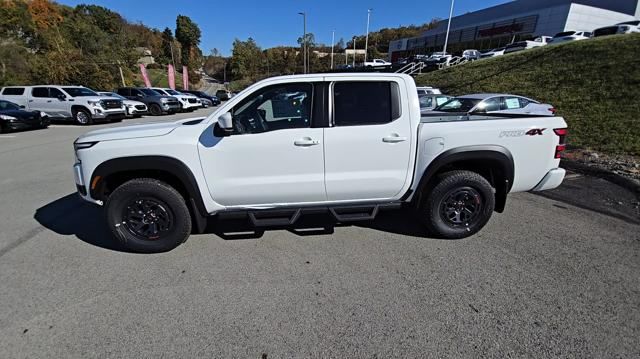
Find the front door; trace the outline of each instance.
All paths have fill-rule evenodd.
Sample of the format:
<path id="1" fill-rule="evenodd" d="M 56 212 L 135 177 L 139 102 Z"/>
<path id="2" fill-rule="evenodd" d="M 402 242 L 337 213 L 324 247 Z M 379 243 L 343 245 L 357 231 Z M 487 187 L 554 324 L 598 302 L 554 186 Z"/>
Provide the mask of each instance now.
<path id="1" fill-rule="evenodd" d="M 263 87 L 250 94 L 233 107 L 231 111 L 233 117 L 234 131 L 230 136 L 216 136 L 210 127 L 200 138 L 199 152 L 208 187 L 213 198 L 217 203 L 227 206 L 253 206 L 281 204 L 321 202 L 327 200 L 324 185 L 323 128 L 312 128 L 312 105 L 314 86 L 311 82 L 294 82 Z"/>
<path id="2" fill-rule="evenodd" d="M 49 100 L 51 101 L 49 104 L 52 112 L 56 113 L 56 116 L 68 118 L 72 117 L 71 109 L 71 105 L 68 101 L 74 101 L 72 97 L 68 96 L 60 90 L 51 86 L 49 89 Z"/>
<path id="3" fill-rule="evenodd" d="M 387 81 L 338 81 L 332 85 L 333 107 L 332 126 L 325 129 L 325 144 L 326 188 L 328 201 L 358 201 L 388 199 L 399 197 L 410 181 L 411 157 L 412 130 L 408 104 L 402 104 L 401 98 L 409 98 L 403 82 Z"/>

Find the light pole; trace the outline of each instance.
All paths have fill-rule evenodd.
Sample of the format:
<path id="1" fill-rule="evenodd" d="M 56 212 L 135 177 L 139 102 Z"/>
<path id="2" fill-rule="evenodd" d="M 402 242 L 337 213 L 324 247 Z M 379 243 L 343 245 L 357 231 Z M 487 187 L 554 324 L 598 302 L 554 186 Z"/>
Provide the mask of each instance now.
<path id="1" fill-rule="evenodd" d="M 366 30 L 365 47 L 365 51 L 364 62 L 368 61 L 367 60 L 368 44 L 369 28 L 370 20 L 370 16 L 372 9 L 368 9 L 367 12 L 367 26 Z"/>
<path id="2" fill-rule="evenodd" d="M 332 30 L 332 38 L 331 55 L 331 69 L 335 68 L 334 67 L 334 54 L 335 36 L 335 30 Z"/>
<path id="3" fill-rule="evenodd" d="M 443 52 L 443 56 L 447 55 L 446 54 L 447 47 L 449 34 L 450 29 L 451 21 L 453 10 L 454 4 L 454 0 L 451 0 L 451 4 L 450 11 L 447 28 L 444 45 Z"/>
<path id="4" fill-rule="evenodd" d="M 304 12 L 299 12 L 298 14 L 303 16 L 303 73 L 307 74 L 307 47 L 306 26 L 306 13 Z"/>
<path id="5" fill-rule="evenodd" d="M 353 48 L 354 52 L 353 63 L 353 68 L 355 68 L 356 52 L 356 38 L 354 35 L 353 40 Z"/>

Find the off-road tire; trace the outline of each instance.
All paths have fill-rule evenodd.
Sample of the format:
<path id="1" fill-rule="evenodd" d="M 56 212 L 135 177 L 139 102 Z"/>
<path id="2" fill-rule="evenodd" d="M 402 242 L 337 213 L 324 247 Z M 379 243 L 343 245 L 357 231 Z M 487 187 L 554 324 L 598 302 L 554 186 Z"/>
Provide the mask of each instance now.
<path id="1" fill-rule="evenodd" d="M 155 179 L 145 178 L 131 179 L 115 189 L 111 194 L 105 204 L 105 213 L 108 226 L 116 239 L 127 249 L 135 252 L 146 253 L 155 253 L 168 251 L 175 248 L 186 240 L 191 233 L 192 221 L 188 208 L 182 195 L 175 189 L 166 183 Z M 153 235 L 143 235 L 136 233 L 135 226 L 131 220 L 134 216 L 143 217 L 142 211 L 136 211 L 141 208 L 140 204 L 148 202 L 156 202 L 155 210 L 165 214 L 170 218 L 171 225 L 165 230 Z M 145 224 L 141 230 L 149 229 L 151 225 Z M 143 218 L 160 218 L 149 215 Z M 136 223 L 149 223 L 141 220 Z M 149 207 L 151 211 L 155 211 Z"/>
<path id="2" fill-rule="evenodd" d="M 444 173 L 439 176 L 437 184 L 430 190 L 419 208 L 418 214 L 421 220 L 431 234 L 439 238 L 450 239 L 457 239 L 467 237 L 476 233 L 486 225 L 494 211 L 495 201 L 494 189 L 488 181 L 478 173 L 461 170 L 457 170 Z M 470 216 L 466 221 L 462 219 L 463 215 L 457 215 L 455 211 L 450 211 L 458 205 L 462 206 L 465 215 Z M 474 211 L 464 211 L 469 205 Z M 457 204 L 451 206 L 452 201 Z M 473 212 L 474 216 L 467 213 Z M 448 209 L 450 214 L 447 214 Z"/>

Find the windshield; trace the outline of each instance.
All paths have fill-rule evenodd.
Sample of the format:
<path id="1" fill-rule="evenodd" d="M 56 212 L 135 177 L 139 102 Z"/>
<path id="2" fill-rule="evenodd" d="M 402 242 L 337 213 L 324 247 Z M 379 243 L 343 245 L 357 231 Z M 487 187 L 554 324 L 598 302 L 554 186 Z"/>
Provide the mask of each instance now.
<path id="1" fill-rule="evenodd" d="M 0 111 L 13 110 L 20 110 L 20 107 L 17 105 L 11 102 L 7 101 L 0 101 Z"/>
<path id="2" fill-rule="evenodd" d="M 72 97 L 78 97 L 95 96 L 99 96 L 97 93 L 87 88 L 81 87 L 64 87 L 63 90 Z"/>
<path id="3" fill-rule="evenodd" d="M 454 98 L 450 100 L 435 108 L 436 111 L 451 112 L 469 112 L 476 105 L 481 101 L 480 99 L 464 98 Z"/>
<path id="4" fill-rule="evenodd" d="M 170 89 L 165 89 L 167 90 L 163 90 L 170 95 L 183 95 L 183 94 L 177 91 Z"/>
<path id="5" fill-rule="evenodd" d="M 139 90 L 145 94 L 145 95 L 152 96 L 161 96 L 163 95 L 158 92 L 150 89 L 144 88 Z"/>
<path id="6" fill-rule="evenodd" d="M 99 94 L 102 96 L 113 97 L 120 99 L 125 100 L 126 98 L 116 93 L 107 92 L 103 92 Z"/>
<path id="7" fill-rule="evenodd" d="M 629 21 L 620 23 L 617 25 L 630 25 L 639 26 L 640 24 L 640 20 L 637 20 L 633 21 Z"/>

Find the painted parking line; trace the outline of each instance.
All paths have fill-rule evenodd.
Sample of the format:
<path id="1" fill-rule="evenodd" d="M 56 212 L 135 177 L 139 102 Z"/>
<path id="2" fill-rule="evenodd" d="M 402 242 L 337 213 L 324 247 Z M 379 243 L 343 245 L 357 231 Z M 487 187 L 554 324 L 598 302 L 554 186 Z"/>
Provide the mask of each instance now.
<path id="1" fill-rule="evenodd" d="M 17 136 L 9 135 L 0 135 L 0 138 L 14 138 Z"/>

